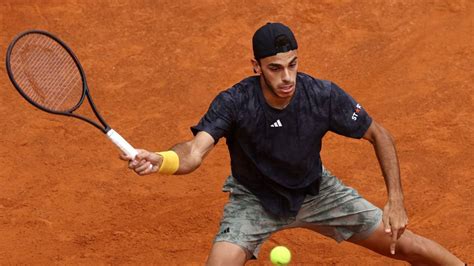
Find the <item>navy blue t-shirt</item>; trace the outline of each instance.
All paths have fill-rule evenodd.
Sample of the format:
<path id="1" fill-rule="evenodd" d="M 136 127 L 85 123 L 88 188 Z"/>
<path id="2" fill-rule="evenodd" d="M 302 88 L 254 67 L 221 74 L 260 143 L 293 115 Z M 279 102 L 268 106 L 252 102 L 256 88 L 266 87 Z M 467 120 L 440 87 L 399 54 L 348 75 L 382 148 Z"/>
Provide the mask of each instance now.
<path id="1" fill-rule="evenodd" d="M 247 78 L 230 88 L 220 93 L 212 102 L 207 112 L 196 126 L 190 127 L 195 136 L 200 130 L 209 133 L 217 143 L 222 136 L 226 138 L 231 160 L 232 176 L 259 198 L 264 208 L 275 215 L 288 216 L 296 215 L 307 194 L 318 195 L 322 169 L 320 154 L 322 138 L 327 131 L 354 138 L 362 138 L 372 121 L 370 117 L 355 100 L 335 84 L 329 81 L 316 79 L 306 74 L 299 72 L 297 76 L 295 93 L 288 106 L 281 110 L 273 108 L 266 103 L 259 81 L 259 75 Z"/>

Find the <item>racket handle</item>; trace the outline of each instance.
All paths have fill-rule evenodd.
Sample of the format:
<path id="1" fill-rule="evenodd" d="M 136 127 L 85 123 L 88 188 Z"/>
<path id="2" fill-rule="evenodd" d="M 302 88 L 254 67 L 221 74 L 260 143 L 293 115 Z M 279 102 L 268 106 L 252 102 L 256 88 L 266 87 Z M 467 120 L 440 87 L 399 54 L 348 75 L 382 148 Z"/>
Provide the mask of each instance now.
<path id="1" fill-rule="evenodd" d="M 112 142 L 124 153 L 134 159 L 137 154 L 138 154 L 136 150 L 119 134 L 115 131 L 115 130 L 111 129 L 107 132 L 107 135 Z"/>

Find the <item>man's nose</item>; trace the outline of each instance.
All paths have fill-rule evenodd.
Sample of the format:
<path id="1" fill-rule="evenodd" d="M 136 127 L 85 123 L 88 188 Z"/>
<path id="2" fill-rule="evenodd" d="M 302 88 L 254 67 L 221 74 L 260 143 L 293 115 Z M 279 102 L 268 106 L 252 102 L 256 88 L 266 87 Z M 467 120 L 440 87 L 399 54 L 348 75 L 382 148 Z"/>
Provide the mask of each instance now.
<path id="1" fill-rule="evenodd" d="M 283 82 L 287 82 L 291 81 L 290 74 L 290 72 L 288 68 L 284 68 L 282 72 L 282 80 Z"/>

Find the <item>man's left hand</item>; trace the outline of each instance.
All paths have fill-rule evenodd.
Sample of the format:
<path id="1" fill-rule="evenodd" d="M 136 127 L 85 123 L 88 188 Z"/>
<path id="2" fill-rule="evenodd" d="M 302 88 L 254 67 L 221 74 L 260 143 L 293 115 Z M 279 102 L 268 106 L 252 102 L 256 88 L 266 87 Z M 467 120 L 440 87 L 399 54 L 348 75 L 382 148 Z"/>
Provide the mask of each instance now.
<path id="1" fill-rule="evenodd" d="M 384 206 L 383 216 L 383 220 L 385 231 L 386 233 L 391 235 L 391 239 L 390 250 L 391 254 L 395 255 L 396 242 L 404 232 L 408 224 L 408 219 L 404 205 L 402 201 L 390 201 Z"/>

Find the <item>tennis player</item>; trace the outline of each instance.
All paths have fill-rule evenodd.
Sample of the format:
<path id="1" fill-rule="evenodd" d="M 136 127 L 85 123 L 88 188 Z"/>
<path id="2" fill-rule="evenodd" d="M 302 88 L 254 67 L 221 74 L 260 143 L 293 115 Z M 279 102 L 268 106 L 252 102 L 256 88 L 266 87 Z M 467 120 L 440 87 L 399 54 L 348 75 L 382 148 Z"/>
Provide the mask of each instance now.
<path id="1" fill-rule="evenodd" d="M 256 258 L 263 243 L 276 231 L 298 227 L 306 228 L 338 241 L 349 241 L 391 258 L 403 260 L 416 265 L 464 265 L 462 261 L 437 243 L 407 230 L 408 220 L 404 205 L 404 198 L 400 178 L 399 164 L 393 139 L 389 132 L 371 118 L 364 107 L 333 82 L 319 79 L 298 71 L 298 44 L 291 30 L 281 23 L 268 23 L 257 30 L 253 37 L 253 49 L 254 57 L 251 61 L 254 72 L 259 75 L 249 77 L 217 95 L 198 124 L 192 127 L 193 139 L 176 145 L 167 151 L 157 153 L 139 149 L 136 159 L 129 161 L 129 167 L 141 176 L 157 172 L 165 174 L 187 174 L 198 168 L 203 160 L 220 138 L 225 136 L 231 159 L 231 174 L 224 183 L 223 191 L 230 193 L 229 201 L 225 206 L 221 223 L 208 259 L 208 265 L 243 265 L 247 260 Z M 367 201 L 352 188 L 345 185 L 327 169 L 323 166 L 320 156 L 322 138 L 329 131 L 351 138 L 368 140 L 373 146 L 382 171 L 388 192 L 387 202 L 382 210 Z M 122 156 L 122 160 L 131 160 L 126 156 Z"/>

